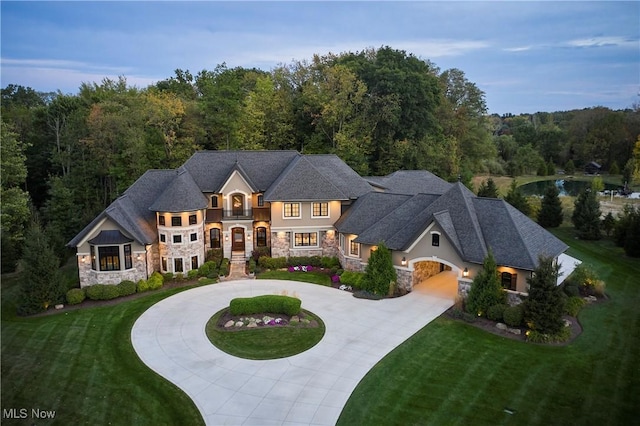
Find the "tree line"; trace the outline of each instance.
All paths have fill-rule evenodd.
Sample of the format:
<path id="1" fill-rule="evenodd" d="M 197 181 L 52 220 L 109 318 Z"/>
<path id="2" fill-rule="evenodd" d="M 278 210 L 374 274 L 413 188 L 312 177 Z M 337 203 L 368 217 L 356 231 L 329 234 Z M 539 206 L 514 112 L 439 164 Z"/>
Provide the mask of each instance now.
<path id="1" fill-rule="evenodd" d="M 146 88 L 131 87 L 124 77 L 82 84 L 76 94 L 43 93 L 27 87 L 8 85 L 1 92 L 2 138 L 2 270 L 11 270 L 19 257 L 27 221 L 37 212 L 60 253 L 65 243 L 148 169 L 177 168 L 197 150 L 243 149 L 294 149 L 304 153 L 335 153 L 362 175 L 384 175 L 399 169 L 426 169 L 446 179 L 469 181 L 475 173 L 520 174 L 538 171 L 541 164 L 562 165 L 571 159 L 577 167 L 590 161 L 600 161 L 606 168 L 623 167 L 632 159 L 633 146 L 640 131 L 640 114 L 637 108 L 617 112 L 604 108 L 515 116 L 488 115 L 484 93 L 458 69 L 440 70 L 435 64 L 401 50 L 382 48 L 325 55 L 281 65 L 269 71 L 219 65 L 213 70 L 203 70 L 198 73 L 177 69 L 174 75 Z"/>

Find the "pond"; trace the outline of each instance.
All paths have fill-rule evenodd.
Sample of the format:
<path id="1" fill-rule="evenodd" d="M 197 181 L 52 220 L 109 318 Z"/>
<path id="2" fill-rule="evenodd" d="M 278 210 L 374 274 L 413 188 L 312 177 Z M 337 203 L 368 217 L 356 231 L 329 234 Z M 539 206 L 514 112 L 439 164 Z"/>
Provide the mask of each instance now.
<path id="1" fill-rule="evenodd" d="M 544 196 L 545 190 L 550 186 L 555 184 L 558 188 L 561 196 L 577 196 L 582 191 L 590 187 L 591 183 L 590 181 L 567 180 L 551 180 L 532 182 L 519 187 L 523 195 L 527 196 L 536 195 Z M 615 190 L 619 189 L 618 186 L 610 184 L 605 184 L 605 190 Z"/>

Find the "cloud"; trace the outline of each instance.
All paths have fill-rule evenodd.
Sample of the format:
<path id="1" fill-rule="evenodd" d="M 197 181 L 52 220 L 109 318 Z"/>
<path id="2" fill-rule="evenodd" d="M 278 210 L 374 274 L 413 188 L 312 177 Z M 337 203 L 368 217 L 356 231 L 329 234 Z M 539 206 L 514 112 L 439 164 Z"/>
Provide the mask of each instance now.
<path id="1" fill-rule="evenodd" d="M 525 46 L 508 48 L 503 48 L 504 51 L 513 52 L 517 52 L 528 51 L 534 48 L 530 44 L 529 46 Z"/>
<path id="2" fill-rule="evenodd" d="M 566 43 L 568 46 L 581 48 L 613 46 L 626 47 L 633 47 L 638 48 L 639 44 L 638 40 L 620 36 L 600 36 L 594 37 L 570 40 Z"/>

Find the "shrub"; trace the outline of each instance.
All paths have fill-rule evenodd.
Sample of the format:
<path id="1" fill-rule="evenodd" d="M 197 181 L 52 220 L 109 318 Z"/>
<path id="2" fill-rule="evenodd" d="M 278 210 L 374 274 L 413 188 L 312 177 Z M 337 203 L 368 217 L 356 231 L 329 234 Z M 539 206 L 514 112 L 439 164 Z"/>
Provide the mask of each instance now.
<path id="1" fill-rule="evenodd" d="M 251 258 L 250 258 L 248 266 L 249 272 L 250 273 L 255 273 L 256 269 L 256 261 L 253 257 Z"/>
<path id="2" fill-rule="evenodd" d="M 499 322 L 503 321 L 503 316 L 504 312 L 507 307 L 507 305 L 503 304 L 498 304 L 491 306 L 487 311 L 487 318 L 493 321 L 497 321 Z"/>
<path id="3" fill-rule="evenodd" d="M 198 270 L 198 275 L 202 277 L 217 278 L 218 276 L 218 264 L 213 261 L 207 261 L 203 265 L 202 264 Z"/>
<path id="4" fill-rule="evenodd" d="M 222 249 L 210 249 L 209 251 L 208 249 L 205 259 L 205 261 L 212 261 L 216 263 L 216 265 L 219 265 L 223 257 L 223 253 Z"/>
<path id="5" fill-rule="evenodd" d="M 136 285 L 137 284 L 132 281 L 128 280 L 124 280 L 116 286 L 118 289 L 120 297 L 121 296 L 125 296 L 130 295 L 136 293 Z"/>
<path id="6" fill-rule="evenodd" d="M 564 312 L 564 296 L 561 289 L 556 285 L 559 267 L 552 258 L 546 257 L 540 257 L 538 266 L 531 277 L 527 279 L 529 286 L 529 295 L 527 299 L 524 303 L 525 313 L 525 321 L 530 328 L 545 334 L 556 334 L 563 326 L 562 316 Z"/>
<path id="7" fill-rule="evenodd" d="M 579 312 L 586 303 L 584 299 L 578 296 L 573 296 L 568 299 L 565 304 L 565 312 L 572 317 L 576 317 Z"/>
<path id="8" fill-rule="evenodd" d="M 368 291 L 377 295 L 388 295 L 391 283 L 397 281 L 397 274 L 392 262 L 391 251 L 385 246 L 384 242 L 380 242 L 376 250 L 371 252 L 370 257 L 365 272 L 365 278 L 363 281 L 363 289 Z"/>
<path id="9" fill-rule="evenodd" d="M 154 272 L 149 278 L 147 282 L 149 289 L 150 290 L 155 290 L 161 288 L 164 282 L 164 278 L 163 275 L 158 272 Z"/>
<path id="10" fill-rule="evenodd" d="M 86 288 L 86 296 L 91 300 L 110 300 L 119 297 L 120 295 L 118 287 L 114 285 L 95 284 Z"/>
<path id="11" fill-rule="evenodd" d="M 147 280 L 142 279 L 138 281 L 136 285 L 136 291 L 139 293 L 145 292 L 150 290 L 149 285 Z"/>
<path id="12" fill-rule="evenodd" d="M 535 330 L 527 330 L 527 341 L 534 343 L 558 343 L 565 342 L 569 340 L 571 336 L 571 331 L 569 327 L 564 327 L 557 332 L 552 334 L 547 334 L 539 332 Z"/>
<path id="13" fill-rule="evenodd" d="M 259 266 L 265 269 L 275 270 L 285 268 L 287 264 L 287 259 L 282 257 L 276 258 L 261 256 L 258 262 Z"/>
<path id="14" fill-rule="evenodd" d="M 182 281 L 184 278 L 184 274 L 182 273 L 176 273 L 174 279 L 176 281 Z"/>
<path id="15" fill-rule="evenodd" d="M 474 315 L 486 315 L 489 308 L 494 305 L 504 303 L 505 299 L 505 294 L 498 278 L 496 262 L 491 250 L 484 260 L 483 269 L 477 274 L 472 283 L 471 288 L 468 294 L 465 306 L 468 312 Z"/>
<path id="16" fill-rule="evenodd" d="M 225 259 L 222 259 L 219 270 L 219 274 L 222 276 L 225 276 L 229 274 L 229 266 L 230 262 L 228 258 L 223 258 Z"/>
<path id="17" fill-rule="evenodd" d="M 174 279 L 174 274 L 171 272 L 167 272 L 163 274 L 162 273 L 163 279 L 163 281 L 170 281 Z"/>
<path id="18" fill-rule="evenodd" d="M 78 288 L 74 288 L 70 290 L 66 293 L 66 297 L 67 303 L 71 305 L 75 305 L 80 303 L 85 300 L 86 296 L 84 289 Z"/>
<path id="19" fill-rule="evenodd" d="M 598 274 L 590 267 L 584 263 L 577 266 L 570 276 L 565 281 L 565 289 L 567 285 L 572 286 L 576 286 L 579 288 L 583 295 L 595 295 L 603 297 L 605 293 L 605 283 L 599 279 Z M 571 294 L 572 297 L 575 294 Z"/>
<path id="20" fill-rule="evenodd" d="M 510 306 L 505 308 L 503 312 L 503 319 L 505 324 L 511 327 L 518 327 L 522 325 L 523 317 L 523 308 L 521 304 L 520 305 Z"/>
<path id="21" fill-rule="evenodd" d="M 338 258 L 336 257 L 328 257 L 326 256 L 321 258 L 321 266 L 326 269 L 331 269 L 332 271 L 334 267 L 336 270 L 340 267 L 340 263 Z"/>
<path id="22" fill-rule="evenodd" d="M 187 278 L 191 280 L 191 279 L 195 279 L 198 275 L 198 273 L 199 273 L 197 269 L 191 269 L 193 270 L 189 270 L 187 274 Z"/>
<path id="23" fill-rule="evenodd" d="M 291 316 L 300 313 L 301 303 L 300 299 L 287 296 L 277 295 L 263 295 L 249 298 L 238 298 L 232 299 L 229 306 L 231 315 L 246 315 L 262 313 L 284 314 Z"/>
<path id="24" fill-rule="evenodd" d="M 580 295 L 580 291 L 578 285 L 570 282 L 566 282 L 563 286 L 563 290 L 566 295 L 570 297 L 578 296 Z"/>
<path id="25" fill-rule="evenodd" d="M 361 289 L 363 282 L 365 274 L 363 272 L 349 271 L 344 271 L 339 278 L 340 283 L 351 286 L 356 289 Z"/>
<path id="26" fill-rule="evenodd" d="M 271 255 L 271 251 L 269 247 L 258 247 L 252 251 L 252 253 L 251 257 L 257 262 L 258 262 L 259 258 L 264 256 L 266 257 L 270 257 Z"/>

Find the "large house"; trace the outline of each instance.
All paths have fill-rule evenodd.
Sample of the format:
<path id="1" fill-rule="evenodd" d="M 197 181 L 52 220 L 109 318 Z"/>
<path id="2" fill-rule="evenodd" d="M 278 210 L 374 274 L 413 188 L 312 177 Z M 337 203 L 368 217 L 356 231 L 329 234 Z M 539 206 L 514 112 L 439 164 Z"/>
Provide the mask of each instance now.
<path id="1" fill-rule="evenodd" d="M 446 270 L 457 277 L 459 291 L 466 291 L 490 249 L 496 258 L 504 289 L 514 293 L 527 293 L 526 279 L 537 266 L 540 255 L 557 258 L 569 247 L 503 200 L 477 197 L 460 183 L 449 183 L 426 171 L 399 171 L 385 177 L 361 177 L 336 155 L 304 155 L 294 151 L 202 151 L 196 153 L 178 170 L 149 170 L 67 244 L 76 249 L 81 287 L 98 283 L 115 284 L 125 279 L 135 281 L 146 278 L 155 271 L 185 273 L 202 265 L 208 249 L 222 249 L 225 257 L 249 257 L 255 248 L 269 247 L 273 256 L 338 256 L 345 270 L 364 270 L 371 252 L 382 240 L 391 249 L 399 286 L 408 291 L 418 282 Z"/>

